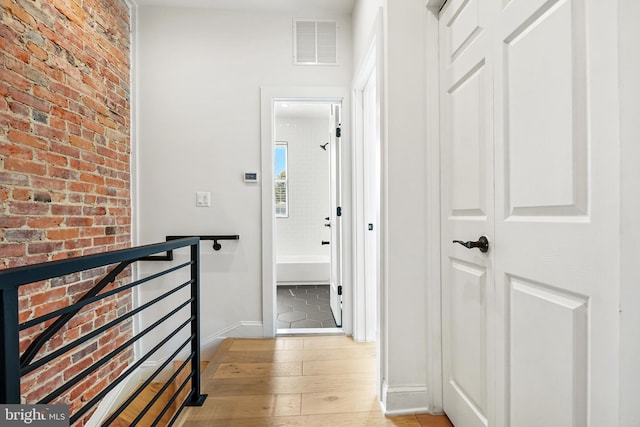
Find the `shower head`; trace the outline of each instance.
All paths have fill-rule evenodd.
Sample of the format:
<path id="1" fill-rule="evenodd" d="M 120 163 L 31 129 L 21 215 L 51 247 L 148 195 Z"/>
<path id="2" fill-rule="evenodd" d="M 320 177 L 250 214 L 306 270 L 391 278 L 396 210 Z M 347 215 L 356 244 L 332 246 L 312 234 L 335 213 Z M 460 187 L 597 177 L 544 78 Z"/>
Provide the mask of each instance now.
<path id="1" fill-rule="evenodd" d="M 323 145 L 320 145 L 321 148 L 326 151 L 326 146 L 330 143 L 328 142 Z"/>

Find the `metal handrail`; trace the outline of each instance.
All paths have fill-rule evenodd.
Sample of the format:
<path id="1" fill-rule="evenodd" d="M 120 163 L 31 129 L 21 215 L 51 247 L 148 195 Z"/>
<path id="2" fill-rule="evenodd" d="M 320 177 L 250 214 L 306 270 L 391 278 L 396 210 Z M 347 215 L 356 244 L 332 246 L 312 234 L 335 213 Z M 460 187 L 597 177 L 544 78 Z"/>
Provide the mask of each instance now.
<path id="1" fill-rule="evenodd" d="M 174 403 L 187 384 L 191 382 L 190 390 L 184 400 L 179 402 L 178 411 L 173 417 L 171 422 L 175 421 L 180 410 L 185 406 L 201 406 L 207 396 L 200 392 L 200 323 L 199 300 L 199 237 L 189 237 L 155 244 L 4 270 L 0 270 L 0 379 L 0 404 L 19 404 L 21 400 L 20 389 L 21 377 L 60 357 L 72 349 L 90 340 L 94 340 L 101 334 L 147 309 L 186 287 L 190 287 L 190 297 L 182 302 L 178 302 L 176 307 L 144 330 L 134 335 L 119 347 L 106 354 L 75 376 L 69 379 L 38 402 L 27 403 L 51 403 L 82 380 L 182 310 L 189 306 L 191 314 L 186 321 L 166 335 L 149 351 L 142 355 L 117 378 L 71 415 L 70 422 L 74 423 L 90 410 L 106 395 L 137 369 L 176 334 L 185 329 L 190 337 L 147 379 L 143 386 L 157 377 L 165 366 L 190 344 L 189 356 L 171 378 L 175 379 L 181 370 L 190 363 L 191 373 L 169 400 L 160 417 L 164 415 Z M 152 281 L 169 273 L 188 268 L 190 272 L 190 280 L 175 286 L 154 299 L 79 337 L 48 354 L 34 361 L 35 357 L 45 344 L 85 307 L 103 299 L 145 284 L 152 286 Z M 113 269 L 78 301 L 66 307 L 24 322 L 19 322 L 18 295 L 20 286 L 114 264 L 118 264 Z M 190 261 L 177 265 L 173 265 L 155 274 L 109 291 L 100 293 L 108 284 L 114 282 L 119 274 L 132 264 L 149 259 L 152 255 L 190 246 Z M 55 318 L 58 318 L 50 325 L 20 355 L 19 332 Z M 142 386 L 114 412 L 102 425 L 110 425 L 141 391 Z M 153 402 L 166 390 L 168 386 L 161 389 Z"/>

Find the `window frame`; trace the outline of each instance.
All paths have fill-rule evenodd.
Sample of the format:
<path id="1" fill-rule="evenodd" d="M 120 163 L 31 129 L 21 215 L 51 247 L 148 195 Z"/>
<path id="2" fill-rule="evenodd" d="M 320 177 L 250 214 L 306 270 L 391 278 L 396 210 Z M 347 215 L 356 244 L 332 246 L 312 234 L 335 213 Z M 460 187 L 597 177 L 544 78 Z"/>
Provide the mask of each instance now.
<path id="1" fill-rule="evenodd" d="M 288 164 L 288 141 L 275 141 L 274 148 L 274 174 L 273 178 L 274 186 L 274 214 L 276 218 L 289 218 L 289 199 Z M 277 158 L 276 151 L 279 149 L 284 149 L 284 178 L 277 178 L 277 168 L 276 164 Z M 284 206 L 282 206 L 282 202 L 278 204 L 278 192 L 279 194 L 278 183 L 284 188 Z M 283 207 L 285 211 L 281 211 Z"/>

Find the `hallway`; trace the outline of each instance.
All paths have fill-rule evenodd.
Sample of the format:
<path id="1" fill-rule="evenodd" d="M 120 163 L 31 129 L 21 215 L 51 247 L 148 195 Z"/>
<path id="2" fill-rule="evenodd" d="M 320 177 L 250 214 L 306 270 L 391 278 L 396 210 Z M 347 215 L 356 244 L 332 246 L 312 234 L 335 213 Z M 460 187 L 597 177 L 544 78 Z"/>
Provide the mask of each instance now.
<path id="1" fill-rule="evenodd" d="M 208 396 L 204 406 L 199 408 L 185 408 L 182 417 L 176 424 L 183 427 L 226 426 L 385 426 L 452 427 L 445 416 L 413 415 L 385 418 L 382 414 L 375 393 L 375 343 L 354 343 L 350 337 L 338 336 L 314 336 L 310 337 L 291 337 L 271 339 L 225 339 L 202 375 L 203 390 Z"/>

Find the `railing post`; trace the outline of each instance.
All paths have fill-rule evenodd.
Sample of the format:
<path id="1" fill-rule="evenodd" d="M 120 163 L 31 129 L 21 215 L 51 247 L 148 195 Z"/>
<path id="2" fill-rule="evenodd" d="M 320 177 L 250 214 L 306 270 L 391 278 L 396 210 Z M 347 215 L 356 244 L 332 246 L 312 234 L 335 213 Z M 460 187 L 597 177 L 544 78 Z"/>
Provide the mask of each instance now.
<path id="1" fill-rule="evenodd" d="M 200 278 L 199 251 L 199 242 L 191 246 L 191 277 L 192 281 L 191 288 L 191 296 L 193 300 L 191 303 L 191 314 L 193 317 L 191 324 L 191 330 L 193 338 L 191 342 L 191 349 L 194 356 L 192 359 L 192 370 L 193 374 L 192 381 L 192 390 L 191 399 L 185 404 L 188 406 L 202 406 L 207 396 L 206 394 L 201 394 L 201 386 L 200 365 L 201 361 L 200 348 L 200 296 L 199 292 Z"/>
<path id="2" fill-rule="evenodd" d="M 20 383 L 19 340 L 18 293 L 17 289 L 0 289 L 0 379 L 0 404 L 20 404 Z"/>

